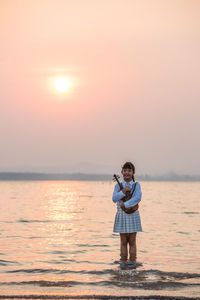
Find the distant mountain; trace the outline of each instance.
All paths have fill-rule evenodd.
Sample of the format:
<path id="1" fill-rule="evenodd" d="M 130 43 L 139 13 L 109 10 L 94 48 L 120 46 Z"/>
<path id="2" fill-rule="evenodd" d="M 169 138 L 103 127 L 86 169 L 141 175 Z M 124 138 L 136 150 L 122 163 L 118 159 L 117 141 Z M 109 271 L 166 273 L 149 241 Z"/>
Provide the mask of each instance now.
<path id="1" fill-rule="evenodd" d="M 113 174 L 96 174 L 74 173 L 41 173 L 29 172 L 31 173 L 25 172 L 0 172 L 0 180 L 3 181 L 24 181 L 33 180 L 31 181 L 38 180 L 69 180 L 102 181 L 111 181 L 113 177 Z M 190 175 L 184 174 L 186 175 L 177 174 L 173 172 L 171 172 L 166 174 L 160 175 L 150 175 L 146 174 L 142 175 L 138 175 L 136 176 L 136 180 L 147 181 L 200 181 L 200 175 Z"/>
<path id="2" fill-rule="evenodd" d="M 149 174 L 141 175 L 140 175 L 136 177 L 140 180 L 147 181 L 200 181 L 200 175 L 195 175 L 181 174 L 177 174 L 173 172 L 168 172 L 170 173 L 155 175 L 147 175 Z"/>
<path id="3" fill-rule="evenodd" d="M 107 174 L 94 174 L 74 173 L 31 173 L 23 172 L 25 173 L 13 172 L 1 172 L 0 175 L 0 180 L 27 180 L 77 180 L 102 181 L 106 180 L 107 181 L 112 179 L 112 176 Z"/>

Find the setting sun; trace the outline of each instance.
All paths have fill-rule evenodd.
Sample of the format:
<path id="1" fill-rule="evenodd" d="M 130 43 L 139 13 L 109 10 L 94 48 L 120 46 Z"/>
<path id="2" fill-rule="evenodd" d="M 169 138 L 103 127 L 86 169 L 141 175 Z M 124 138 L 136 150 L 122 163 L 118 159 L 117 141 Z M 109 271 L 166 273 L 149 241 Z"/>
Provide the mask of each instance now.
<path id="1" fill-rule="evenodd" d="M 68 78 L 64 77 L 60 77 L 56 79 L 55 78 L 54 85 L 55 87 L 58 92 L 63 93 L 68 90 L 70 86 L 70 82 Z"/>

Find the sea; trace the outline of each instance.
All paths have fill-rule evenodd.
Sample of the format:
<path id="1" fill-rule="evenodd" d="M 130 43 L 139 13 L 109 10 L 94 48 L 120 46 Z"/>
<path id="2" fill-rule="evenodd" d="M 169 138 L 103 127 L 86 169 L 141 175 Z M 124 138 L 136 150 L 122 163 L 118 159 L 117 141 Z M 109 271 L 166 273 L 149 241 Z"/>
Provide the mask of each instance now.
<path id="1" fill-rule="evenodd" d="M 78 298 L 85 299 L 126 299 L 131 297 L 151 299 L 176 299 L 189 298 L 200 299 L 200 182 L 169 182 L 141 181 L 142 197 L 139 207 L 143 232 L 137 233 L 137 265 L 124 267 L 119 263 L 120 255 L 120 243 L 119 234 L 113 232 L 113 227 L 116 210 L 116 206 L 112 201 L 112 195 L 115 183 L 111 181 L 51 181 L 0 181 L 0 299 L 74 299 Z"/>

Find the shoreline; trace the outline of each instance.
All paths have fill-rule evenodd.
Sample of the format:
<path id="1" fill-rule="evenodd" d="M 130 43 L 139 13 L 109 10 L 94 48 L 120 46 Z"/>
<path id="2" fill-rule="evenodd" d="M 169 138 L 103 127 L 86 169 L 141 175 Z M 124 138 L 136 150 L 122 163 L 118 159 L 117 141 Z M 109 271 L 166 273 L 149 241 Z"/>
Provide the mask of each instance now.
<path id="1" fill-rule="evenodd" d="M 43 295 L 0 295 L 0 299 L 70 299 L 86 299 L 84 300 L 91 299 L 95 299 L 99 300 L 104 299 L 119 299 L 124 300 L 122 299 L 126 299 L 138 300 L 136 299 L 143 300 L 184 300 L 188 299 L 193 300 L 200 300 L 200 297 L 192 297 L 172 296 L 161 296 L 157 295 L 145 296 L 123 296 L 103 295 L 76 295 L 51 295 L 47 295 L 41 294 Z"/>
<path id="2" fill-rule="evenodd" d="M 68 181 L 108 181 L 112 182 L 113 174 L 109 174 L 85 173 L 78 172 L 74 173 L 56 173 L 34 172 L 0 172 L 0 181 L 55 181 L 59 180 Z M 165 174 L 156 175 L 142 174 L 137 174 L 136 179 L 140 181 L 144 181 L 149 182 L 153 181 L 170 182 L 200 182 L 200 175 L 177 174 L 173 173 L 169 173 Z"/>

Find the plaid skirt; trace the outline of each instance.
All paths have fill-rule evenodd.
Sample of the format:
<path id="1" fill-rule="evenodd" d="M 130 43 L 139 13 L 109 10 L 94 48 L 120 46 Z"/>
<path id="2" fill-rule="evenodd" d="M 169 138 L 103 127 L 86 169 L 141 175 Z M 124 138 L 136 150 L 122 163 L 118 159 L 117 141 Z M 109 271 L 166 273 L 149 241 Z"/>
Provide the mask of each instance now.
<path id="1" fill-rule="evenodd" d="M 143 231 L 142 230 L 140 215 L 139 210 L 137 210 L 133 213 L 131 214 L 127 214 L 120 208 L 118 208 L 116 213 L 114 225 L 113 232 L 122 233 L 126 233 L 139 232 Z"/>

